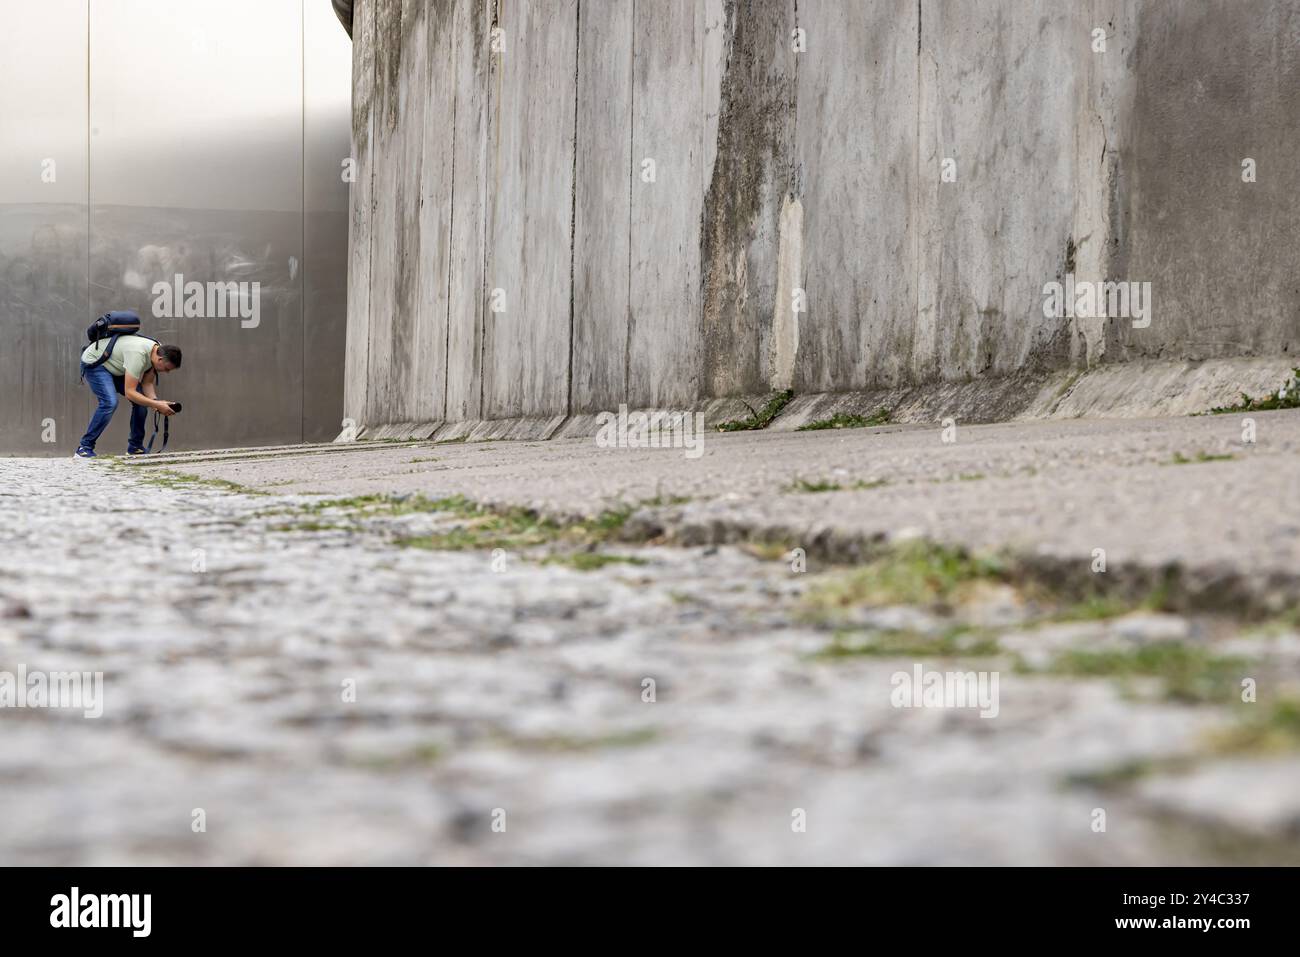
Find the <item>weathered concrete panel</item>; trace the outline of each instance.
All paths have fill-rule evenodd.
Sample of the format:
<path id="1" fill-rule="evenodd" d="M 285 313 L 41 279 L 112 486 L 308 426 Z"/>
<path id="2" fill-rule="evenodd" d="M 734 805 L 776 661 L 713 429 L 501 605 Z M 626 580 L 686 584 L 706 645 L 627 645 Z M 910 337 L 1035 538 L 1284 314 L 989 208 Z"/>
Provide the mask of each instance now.
<path id="1" fill-rule="evenodd" d="M 379 122 L 375 145 L 388 161 L 377 165 L 375 185 L 376 225 L 374 244 L 370 374 L 373 388 L 387 414 L 386 421 L 432 420 L 441 406 L 443 389 L 439 380 L 437 404 L 430 401 L 433 385 L 429 367 L 442 365 L 445 355 L 445 305 L 439 318 L 435 291 L 439 284 L 435 251 L 441 238 L 436 215 L 437 194 L 449 192 L 444 150 L 429 140 L 429 130 L 443 114 L 441 96 L 451 94 L 445 82 L 434 87 L 430 51 L 430 8 L 421 0 L 386 0 L 377 10 L 377 34 L 383 43 L 379 52 L 378 87 Z M 435 336 L 442 353 L 434 351 Z"/>
<path id="2" fill-rule="evenodd" d="M 1118 278 L 1151 282 L 1154 304 L 1150 327 L 1136 330 L 1129 322 L 1114 322 L 1109 332 L 1118 347 L 1108 358 L 1150 357 L 1198 358 L 1300 351 L 1300 247 L 1295 230 L 1300 220 L 1300 165 L 1296 160 L 1300 115 L 1300 3 L 1257 0 L 1207 0 L 1193 4 L 1141 4 L 1130 67 L 1137 87 L 1122 167 L 1125 173 L 1114 198 L 1124 225 L 1110 266 Z M 1243 182 L 1243 160 L 1255 160 L 1255 183 Z"/>
<path id="3" fill-rule="evenodd" d="M 414 320 L 407 357 L 411 364 L 412 394 L 404 408 L 404 418 L 421 423 L 442 420 L 445 408 L 449 289 L 451 262 L 450 234 L 453 211 L 453 131 L 456 102 L 455 35 L 451 0 L 439 0 L 426 4 L 421 0 L 428 78 L 426 97 L 412 117 L 411 130 L 420 129 L 419 150 L 421 165 L 418 206 L 416 247 L 419 253 L 415 287 Z"/>
<path id="4" fill-rule="evenodd" d="M 403 397 L 410 388 L 409 366 L 392 367 L 395 323 L 410 323 L 409 309 L 416 261 L 404 262 L 406 240 L 415 238 L 416 216 L 406 213 L 419 191 L 418 170 L 407 169 L 406 128 L 402 126 L 402 86 L 421 86 L 425 77 L 408 62 L 409 80 L 404 79 L 403 57 L 411 48 L 404 40 L 402 0 L 375 0 L 375 87 L 371 97 L 373 179 L 367 388 L 369 392 L 367 425 L 402 420 Z M 404 229 L 405 215 L 410 215 L 410 230 Z"/>
<path id="5" fill-rule="evenodd" d="M 806 31 L 808 50 L 797 57 L 796 160 L 801 181 L 803 259 L 809 311 L 798 316 L 798 350 L 793 387 L 798 391 L 829 391 L 893 384 L 907 377 L 916 311 L 916 168 L 918 7 L 908 0 L 845 4 L 823 0 L 798 4 L 799 26 Z"/>
<path id="6" fill-rule="evenodd" d="M 376 0 L 356 0 L 353 17 L 352 157 L 355 163 L 350 199 L 347 334 L 344 375 L 344 416 L 358 426 L 367 422 L 371 393 L 369 371 L 370 337 L 371 270 L 374 222 L 374 164 L 376 40 L 375 33 Z"/>
<path id="7" fill-rule="evenodd" d="M 714 75 L 706 63 L 705 22 L 714 6 L 687 0 L 636 4 L 633 78 L 631 279 L 627 399 L 632 406 L 684 407 L 698 397 L 704 388 L 701 318 L 703 304 L 699 236 L 706 177 L 703 135 L 710 101 L 715 95 L 705 88 L 705 80 Z"/>
<path id="8" fill-rule="evenodd" d="M 485 293 L 483 275 L 485 259 L 484 231 L 487 206 L 487 172 L 488 113 L 491 90 L 488 73 L 497 57 L 489 48 L 494 0 L 469 0 L 453 4 L 451 28 L 454 36 L 455 88 L 451 135 L 453 142 L 450 236 L 451 257 L 448 296 L 448 321 L 446 353 L 445 417 L 452 421 L 481 418 L 482 358 Z"/>
<path id="9" fill-rule="evenodd" d="M 1072 240 L 1076 178 L 1077 78 L 1079 64 L 1089 53 L 1088 16 L 1076 16 L 1076 7 L 1051 0 L 995 0 L 955 13 L 952 6 L 929 0 L 923 3 L 921 55 L 936 62 L 935 80 L 921 105 L 922 155 L 919 172 L 934 199 L 934 218 L 919 245 L 921 268 L 937 297 L 933 300 L 937 375 L 946 379 L 1006 373 L 1032 365 L 1045 353 L 1062 362 L 1069 323 L 1044 317 L 1042 287 L 1047 282 L 1064 278 Z M 943 161 L 952 159 L 955 182 L 943 182 Z"/>
<path id="10" fill-rule="evenodd" d="M 574 319 L 571 378 L 571 407 L 588 410 L 614 409 L 625 399 L 629 312 L 631 199 L 634 183 L 631 151 L 634 0 L 607 0 L 582 5 L 580 15 L 574 255 Z"/>
<path id="11" fill-rule="evenodd" d="M 489 187 L 487 283 L 489 308 L 486 317 L 483 414 L 490 418 L 564 413 L 567 409 L 571 298 L 573 183 L 577 33 L 577 0 L 521 0 L 500 4 L 497 15 L 503 51 L 494 69 L 489 132 Z"/>

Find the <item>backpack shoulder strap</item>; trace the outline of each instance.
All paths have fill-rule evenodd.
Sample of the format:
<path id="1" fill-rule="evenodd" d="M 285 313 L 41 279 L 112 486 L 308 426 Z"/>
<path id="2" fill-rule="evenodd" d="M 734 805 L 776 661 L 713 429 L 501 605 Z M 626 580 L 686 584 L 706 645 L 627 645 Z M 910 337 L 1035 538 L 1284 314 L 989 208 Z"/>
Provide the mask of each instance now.
<path id="1" fill-rule="evenodd" d="M 120 334 L 114 334 L 109 338 L 106 346 L 99 356 L 91 362 L 85 364 L 85 368 L 89 369 L 98 367 L 102 365 L 111 357 L 116 341 L 120 338 Z"/>

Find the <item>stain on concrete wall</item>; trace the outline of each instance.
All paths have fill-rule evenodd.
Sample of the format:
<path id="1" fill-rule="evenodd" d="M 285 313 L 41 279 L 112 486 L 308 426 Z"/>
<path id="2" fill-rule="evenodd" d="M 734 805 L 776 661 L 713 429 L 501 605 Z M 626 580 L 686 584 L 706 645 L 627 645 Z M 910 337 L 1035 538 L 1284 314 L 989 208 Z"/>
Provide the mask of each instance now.
<path id="1" fill-rule="evenodd" d="M 706 395 L 759 392 L 766 388 L 773 312 L 778 281 L 779 221 L 782 210 L 795 187 L 793 161 L 796 116 L 796 54 L 792 34 L 796 24 L 794 0 L 771 0 L 749 3 L 727 0 L 723 25 L 724 62 L 716 136 L 716 155 L 705 196 L 701 241 L 704 290 L 703 338 Z"/>
<path id="2" fill-rule="evenodd" d="M 536 0 L 445 0 L 437 5 L 361 0 L 355 40 L 357 157 L 374 179 L 354 186 L 347 404 L 366 425 L 565 415 L 631 406 L 683 407 L 713 397 L 790 387 L 800 392 L 852 391 L 1050 370 L 1129 358 L 1273 354 L 1296 349 L 1300 326 L 1294 224 L 1300 174 L 1288 158 L 1300 104 L 1300 7 L 1280 2 L 1164 4 L 1143 0 L 987 0 L 976 5 L 945 0 Z M 1045 317 L 1043 285 L 1075 277 L 1153 282 L 1153 324 L 1136 330 L 1127 319 Z M 1259 182 L 1240 183 L 1241 159 L 1257 159 Z"/>

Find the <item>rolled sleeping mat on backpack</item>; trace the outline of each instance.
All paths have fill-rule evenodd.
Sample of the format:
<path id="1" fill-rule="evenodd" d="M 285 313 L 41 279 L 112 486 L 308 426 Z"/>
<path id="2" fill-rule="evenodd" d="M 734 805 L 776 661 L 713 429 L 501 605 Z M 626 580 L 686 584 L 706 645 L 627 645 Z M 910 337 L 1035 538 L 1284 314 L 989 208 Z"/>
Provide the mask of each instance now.
<path id="1" fill-rule="evenodd" d="M 138 333 L 141 327 L 141 320 L 138 314 L 133 310 L 113 310 L 98 318 L 87 330 L 87 338 L 91 343 L 112 335 L 127 335 Z"/>

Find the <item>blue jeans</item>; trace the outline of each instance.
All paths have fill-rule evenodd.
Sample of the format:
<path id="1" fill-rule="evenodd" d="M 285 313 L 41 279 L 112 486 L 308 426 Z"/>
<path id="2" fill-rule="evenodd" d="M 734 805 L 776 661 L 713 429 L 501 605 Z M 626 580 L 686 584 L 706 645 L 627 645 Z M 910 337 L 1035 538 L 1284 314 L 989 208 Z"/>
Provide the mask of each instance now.
<path id="1" fill-rule="evenodd" d="M 85 381 L 98 401 L 98 405 L 78 446 L 93 450 L 96 442 L 111 420 L 118 404 L 118 395 L 124 395 L 124 376 L 115 376 L 102 366 L 94 368 L 86 368 L 83 362 L 82 370 Z M 148 410 L 146 406 L 132 404 L 128 451 L 143 450 L 144 432 Z"/>

